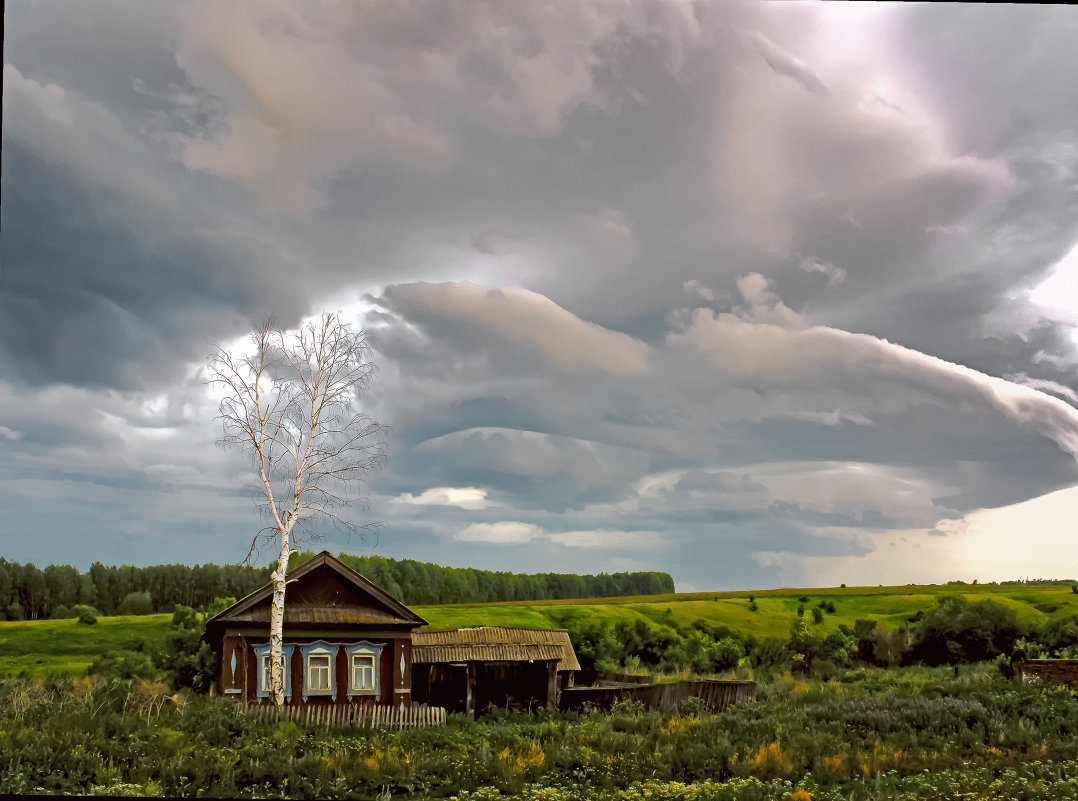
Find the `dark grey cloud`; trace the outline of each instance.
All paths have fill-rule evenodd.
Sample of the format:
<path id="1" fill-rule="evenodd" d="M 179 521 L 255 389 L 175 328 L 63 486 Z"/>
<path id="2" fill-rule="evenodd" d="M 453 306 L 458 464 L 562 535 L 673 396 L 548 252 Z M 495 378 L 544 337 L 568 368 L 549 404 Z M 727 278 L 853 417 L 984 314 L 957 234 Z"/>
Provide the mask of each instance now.
<path id="1" fill-rule="evenodd" d="M 1049 311 L 1026 298 L 1078 242 L 1078 111 L 1071 44 L 1078 18 L 1069 8 L 809 6 L 751 3 L 505 3 L 238 7 L 209 3 L 153 7 L 108 0 L 69 6 L 46 1 L 6 9 L 0 317 L 0 436 L 5 447 L 5 508 L 19 506 L 17 525 L 45 527 L 38 545 L 1 540 L 13 557 L 155 562 L 180 552 L 172 538 L 198 529 L 186 559 L 242 558 L 251 519 L 243 458 L 215 451 L 214 400 L 197 368 L 214 341 L 238 344 L 249 325 L 272 313 L 285 326 L 323 309 L 340 309 L 373 332 L 380 374 L 365 403 L 392 429 L 392 463 L 371 485 L 371 517 L 384 520 L 379 552 L 489 568 L 610 570 L 659 568 L 698 588 L 808 582 L 896 550 L 975 570 L 954 544 L 983 530 L 982 510 L 1037 498 L 1075 485 L 1078 298 Z"/>

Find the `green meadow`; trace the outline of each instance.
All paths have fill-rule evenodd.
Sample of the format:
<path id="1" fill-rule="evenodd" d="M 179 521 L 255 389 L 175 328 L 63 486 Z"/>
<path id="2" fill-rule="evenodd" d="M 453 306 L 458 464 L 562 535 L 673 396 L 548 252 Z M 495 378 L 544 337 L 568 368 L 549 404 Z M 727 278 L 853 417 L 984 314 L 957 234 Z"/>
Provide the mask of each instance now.
<path id="1" fill-rule="evenodd" d="M 699 619 L 758 637 L 786 637 L 799 607 L 809 610 L 825 599 L 835 606 L 835 614 L 826 614 L 821 625 L 826 632 L 843 624 L 852 627 L 856 619 L 871 619 L 888 628 L 902 627 L 916 614 L 934 608 L 938 596 L 955 595 L 971 602 L 989 600 L 1014 611 L 1021 620 L 1033 624 L 1052 617 L 1078 614 L 1078 595 L 1067 585 L 911 585 L 905 586 L 759 590 L 751 592 L 703 592 L 616 598 L 424 606 L 412 607 L 432 628 L 495 625 L 535 627 L 564 627 L 581 618 L 616 622 L 642 620 L 652 624 L 686 627 Z M 74 620 L 0 622 L 0 676 L 26 674 L 33 676 L 59 675 L 84 676 L 96 657 L 120 650 L 151 650 L 164 640 L 171 615 L 158 615 L 101 617 L 96 625 L 81 624 Z"/>
<path id="2" fill-rule="evenodd" d="M 616 598 L 428 606 L 413 607 L 434 628 L 485 625 L 561 627 L 580 617 L 597 618 L 614 622 L 642 619 L 651 624 L 688 626 L 697 620 L 726 625 L 732 630 L 761 637 L 787 637 L 791 620 L 801 606 L 807 610 L 826 600 L 835 606 L 835 613 L 824 616 L 824 631 L 837 629 L 841 623 L 852 627 L 856 619 L 871 619 L 888 628 L 900 628 L 919 612 L 926 612 L 935 606 L 937 597 L 951 595 L 972 602 L 990 600 L 1015 612 L 1020 620 L 1035 624 L 1051 617 L 1078 614 L 1078 596 L 1069 585 L 909 585 L 881 587 L 813 588 L 790 588 L 744 592 L 687 593 Z"/>
<path id="3" fill-rule="evenodd" d="M 156 614 L 139 616 L 103 616 L 93 625 L 82 624 L 74 619 L 0 622 L 0 675 L 18 675 L 24 672 L 31 676 L 66 675 L 78 677 L 85 676 L 93 661 L 99 656 L 121 650 L 150 650 L 163 642 L 172 614 Z"/>

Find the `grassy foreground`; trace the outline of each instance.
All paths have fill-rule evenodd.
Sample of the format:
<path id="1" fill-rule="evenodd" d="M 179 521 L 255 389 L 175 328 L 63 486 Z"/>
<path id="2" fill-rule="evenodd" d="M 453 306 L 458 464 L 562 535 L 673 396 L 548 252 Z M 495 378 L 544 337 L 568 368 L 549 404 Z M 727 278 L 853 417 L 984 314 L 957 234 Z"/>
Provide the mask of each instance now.
<path id="1" fill-rule="evenodd" d="M 826 599 L 835 605 L 835 614 L 827 614 L 821 625 L 822 632 L 834 631 L 842 623 L 852 628 L 856 619 L 872 619 L 889 628 L 899 628 L 918 612 L 926 612 L 936 605 L 937 596 L 954 595 L 969 601 L 991 600 L 1014 611 L 1020 620 L 1035 624 L 1052 617 L 1078 614 L 1078 596 L 1066 585 L 910 585 L 906 586 L 763 590 L 752 592 L 709 592 L 614 598 L 412 607 L 434 628 L 497 625 L 536 627 L 563 627 L 578 619 L 618 621 L 644 620 L 650 624 L 688 626 L 698 619 L 760 637 L 787 637 L 791 619 L 802 605 L 806 610 Z M 164 639 L 171 615 L 101 617 L 93 627 L 72 620 L 0 622 L 0 676 L 25 674 L 32 676 L 63 675 L 84 676 L 95 658 L 118 650 L 149 650 Z"/>
<path id="2" fill-rule="evenodd" d="M 626 703 L 607 713 L 491 714 L 476 721 L 453 715 L 446 726 L 399 732 L 327 729 L 290 723 L 259 723 L 228 702 L 169 694 L 164 685 L 98 679 L 0 680 L 0 793 L 326 798 L 569 801 L 948 801 L 1078 801 L 1078 699 L 1072 691 L 1005 680 L 991 664 L 959 670 L 919 668 L 852 670 L 829 682 L 780 679 L 762 688 L 758 701 L 713 714 L 695 704 L 662 713 Z"/>

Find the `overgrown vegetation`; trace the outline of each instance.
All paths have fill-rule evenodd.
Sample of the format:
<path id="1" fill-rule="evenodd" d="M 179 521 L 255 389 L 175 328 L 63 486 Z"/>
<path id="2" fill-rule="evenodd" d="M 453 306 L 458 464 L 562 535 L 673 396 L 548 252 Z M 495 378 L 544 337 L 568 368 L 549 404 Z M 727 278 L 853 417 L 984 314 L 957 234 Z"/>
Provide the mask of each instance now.
<path id="1" fill-rule="evenodd" d="M 506 795 L 530 799 L 839 799 L 1078 798 L 1078 700 L 1072 691 L 1008 681 L 1010 661 L 1020 656 L 1073 656 L 1078 648 L 1078 616 L 1069 611 L 1070 586 L 1016 590 L 1049 610 L 1025 615 L 1020 607 L 941 591 L 894 627 L 880 624 L 884 616 L 849 618 L 866 607 L 856 595 L 805 596 L 796 592 L 738 600 L 743 605 L 789 604 L 783 636 L 763 637 L 700 616 L 686 625 L 678 601 L 653 603 L 533 605 L 563 614 L 588 679 L 598 671 L 754 677 L 761 685 L 757 703 L 713 714 L 697 706 L 663 713 L 624 703 L 607 714 L 490 715 L 476 722 L 454 716 L 446 727 L 402 732 L 324 731 L 288 723 L 260 725 L 230 706 L 198 695 L 212 677 L 212 655 L 199 640 L 206 618 L 234 601 L 220 597 L 201 611 L 178 605 L 171 615 L 103 617 L 93 626 L 70 619 L 3 623 L 0 629 L 3 668 L 25 678 L 0 680 L 0 792 L 191 795 L 201 788 L 218 795 L 385 798 L 405 795 L 478 801 Z M 599 617 L 594 610 L 608 607 L 632 613 Z M 723 602 L 681 601 L 697 611 Z M 1030 593 L 1066 592 L 1063 603 Z M 84 674 L 85 678 L 41 678 L 49 673 Z M 445 609 L 514 609 L 492 606 Z"/>
<path id="2" fill-rule="evenodd" d="M 112 679 L 6 680 L 0 683 L 0 792 L 177 795 L 349 798 L 394 797 L 484 799 L 507 795 L 533 799 L 872 799 L 1062 799 L 1078 797 L 1078 700 L 1072 691 L 1006 680 L 989 662 L 954 673 L 949 667 L 844 670 L 828 682 L 782 675 L 761 689 L 758 701 L 713 714 L 693 704 L 670 712 L 647 711 L 629 702 L 607 713 L 492 714 L 475 721 L 454 715 L 445 727 L 397 732 L 317 729 L 291 723 L 259 724 L 228 703 L 175 693 L 163 682 Z"/>

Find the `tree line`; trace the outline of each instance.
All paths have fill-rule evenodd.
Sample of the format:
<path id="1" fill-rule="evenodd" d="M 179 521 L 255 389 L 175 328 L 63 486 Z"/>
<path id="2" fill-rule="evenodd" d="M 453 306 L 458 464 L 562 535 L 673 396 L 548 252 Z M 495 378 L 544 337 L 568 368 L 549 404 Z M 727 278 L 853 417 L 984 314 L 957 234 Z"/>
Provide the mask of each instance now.
<path id="1" fill-rule="evenodd" d="M 436 564 L 407 559 L 399 560 L 378 556 L 358 556 L 340 554 L 341 561 L 404 603 L 415 605 L 612 597 L 674 593 L 673 578 L 665 572 L 601 573 L 597 575 L 561 573 L 524 574 L 468 568 L 444 567 Z M 314 556 L 313 551 L 292 556 L 297 565 Z"/>
<path id="2" fill-rule="evenodd" d="M 91 607 L 102 615 L 171 612 L 176 605 L 206 610 L 217 597 L 241 598 L 270 582 L 270 567 L 203 564 L 193 566 L 173 564 L 144 567 L 105 565 L 97 561 L 84 573 L 69 565 L 50 565 L 42 570 L 31 563 L 21 564 L 0 557 L 0 620 L 42 619 L 73 616 L 74 606 Z M 653 572 L 588 575 L 562 574 L 519 574 L 442 566 L 418 561 L 342 554 L 340 560 L 403 602 L 415 605 L 428 604 L 554 599 L 673 593 L 674 582 L 668 573 Z M 314 556 L 313 552 L 291 555 L 296 565 Z"/>

